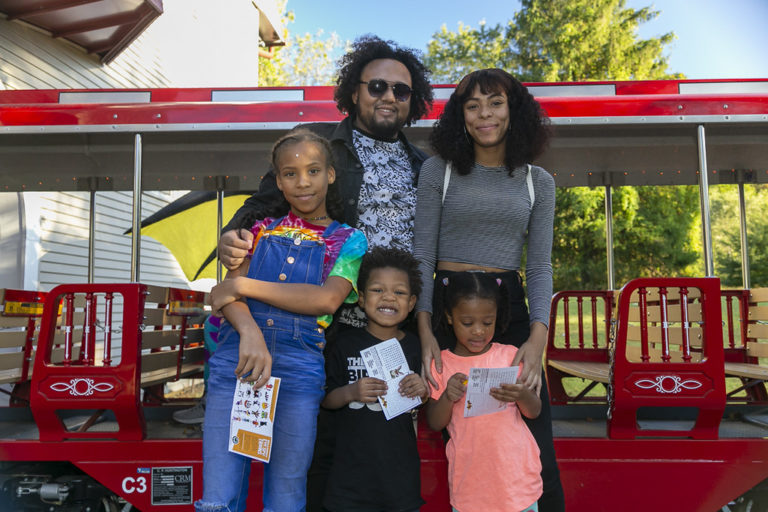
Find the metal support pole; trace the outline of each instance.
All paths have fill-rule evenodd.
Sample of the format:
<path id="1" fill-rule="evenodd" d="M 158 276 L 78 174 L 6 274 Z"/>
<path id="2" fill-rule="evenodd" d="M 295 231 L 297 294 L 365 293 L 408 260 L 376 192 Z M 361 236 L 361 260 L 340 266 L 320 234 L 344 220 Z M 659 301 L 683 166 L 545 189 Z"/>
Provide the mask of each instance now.
<path id="1" fill-rule="evenodd" d="M 219 244 L 221 237 L 221 233 L 223 222 L 223 192 L 225 179 L 224 176 L 216 176 L 217 204 L 217 234 L 216 241 L 217 239 L 216 250 L 216 273 L 217 283 L 222 282 L 222 269 L 220 261 L 219 249 Z"/>
<path id="2" fill-rule="evenodd" d="M 704 257 L 704 268 L 706 277 L 710 277 L 714 276 L 713 252 L 711 230 L 710 209 L 708 189 L 708 177 L 705 129 L 703 125 L 698 125 L 698 132 L 699 179 L 700 203 Z"/>
<path id="3" fill-rule="evenodd" d="M 94 177 L 88 178 L 89 185 L 89 233 L 88 256 L 88 283 L 93 283 L 95 278 L 94 264 L 95 252 L 95 203 L 98 178 Z"/>
<path id="4" fill-rule="evenodd" d="M 608 290 L 615 290 L 615 273 L 614 262 L 613 239 L 612 212 L 612 188 L 610 184 L 606 184 L 605 187 L 605 203 L 606 233 L 606 247 L 607 269 L 607 278 Z"/>
<path id="5" fill-rule="evenodd" d="M 750 274 L 749 247 L 747 235 L 747 229 L 746 210 L 744 190 L 744 170 L 737 170 L 737 176 L 739 199 L 740 231 L 741 253 L 742 279 L 744 289 L 750 289 L 751 285 Z"/>
<path id="6" fill-rule="evenodd" d="M 140 250 L 141 228 L 141 209 L 142 165 L 142 140 L 140 134 L 136 134 L 134 145 L 134 174 L 133 197 L 132 220 L 132 238 L 131 261 L 131 271 L 130 278 L 131 282 L 138 282 L 140 278 Z"/>

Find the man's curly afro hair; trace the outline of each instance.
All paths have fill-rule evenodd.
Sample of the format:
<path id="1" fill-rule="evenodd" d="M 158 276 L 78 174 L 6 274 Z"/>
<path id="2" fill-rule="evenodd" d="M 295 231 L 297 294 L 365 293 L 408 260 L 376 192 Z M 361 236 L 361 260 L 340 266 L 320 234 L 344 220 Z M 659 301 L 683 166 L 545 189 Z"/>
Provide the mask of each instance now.
<path id="1" fill-rule="evenodd" d="M 409 126 L 412 122 L 423 117 L 431 107 L 433 100 L 433 93 L 429 80 L 430 70 L 420 61 L 421 53 L 417 50 L 401 47 L 391 40 L 385 41 L 376 36 L 368 34 L 360 37 L 354 41 L 351 51 L 343 56 L 338 62 L 339 70 L 334 98 L 340 111 L 355 119 L 355 105 L 352 98 L 357 87 L 363 70 L 367 64 L 374 60 L 381 59 L 392 59 L 401 62 L 410 72 L 412 84 L 412 93 L 410 101 L 410 111 L 405 124 Z"/>

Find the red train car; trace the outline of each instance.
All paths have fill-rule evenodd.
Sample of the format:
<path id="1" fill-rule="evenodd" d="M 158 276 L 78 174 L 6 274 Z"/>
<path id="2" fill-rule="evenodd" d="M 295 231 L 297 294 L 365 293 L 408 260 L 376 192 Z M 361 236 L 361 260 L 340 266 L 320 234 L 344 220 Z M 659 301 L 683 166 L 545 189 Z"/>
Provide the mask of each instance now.
<path id="1" fill-rule="evenodd" d="M 563 292 L 554 298 L 546 365 L 553 404 L 555 443 L 569 510 L 666 510 L 697 511 L 765 509 L 768 472 L 768 415 L 766 411 L 766 293 L 762 290 L 723 291 L 710 270 L 701 278 L 638 279 L 616 292 Z M 0 409 L 0 492 L 8 510 L 143 510 L 189 511 L 202 492 L 200 430 L 175 424 L 169 416 L 182 405 L 164 396 L 167 383 L 199 374 L 202 368 L 202 321 L 204 298 L 201 293 L 144 285 L 137 271 L 131 283 L 65 284 L 43 293 L 4 290 L 0 330 L 0 380 L 10 391 L 9 405 Z M 99 190 L 160 190 L 254 190 L 272 141 L 297 123 L 340 120 L 328 88 L 214 89 L 59 91 L 0 91 L 0 190 L 10 192 L 81 189 L 86 181 Z M 555 134 L 550 151 L 538 162 L 553 173 L 558 186 L 605 187 L 607 214 L 612 186 L 697 184 L 706 193 L 707 183 L 768 183 L 768 80 L 689 81 L 528 84 L 550 116 Z M 440 436 L 419 427 L 424 511 L 448 511 L 446 465 Z M 452 87 L 437 86 L 434 111 L 406 131 L 410 139 L 425 147 L 430 128 Z M 259 509 L 260 472 L 256 465 L 249 507 Z M 591 389 L 569 396 L 562 381 L 581 380 Z M 726 378 L 744 385 L 738 394 L 725 389 Z M 702 227 L 709 229 L 708 210 L 702 206 Z M 608 255 L 609 283 L 613 263 Z"/>

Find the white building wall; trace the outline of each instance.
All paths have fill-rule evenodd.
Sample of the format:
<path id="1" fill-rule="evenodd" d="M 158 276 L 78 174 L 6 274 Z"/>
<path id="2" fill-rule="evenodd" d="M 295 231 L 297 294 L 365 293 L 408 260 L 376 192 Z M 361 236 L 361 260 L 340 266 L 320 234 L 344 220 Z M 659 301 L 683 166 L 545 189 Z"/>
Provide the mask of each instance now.
<path id="1" fill-rule="evenodd" d="M 0 19 L 0 89 L 122 88 L 230 86 L 256 86 L 258 81 L 259 12 L 251 0 L 163 0 L 164 12 L 133 43 L 108 65 L 101 65 L 96 57 L 88 54 L 82 49 L 63 40 L 55 39 L 33 27 Z"/>
<path id="2" fill-rule="evenodd" d="M 86 54 L 84 50 L 65 41 L 54 39 L 48 35 L 29 26 L 0 19 L 0 80 L 6 90 L 23 89 L 107 88 L 168 87 L 172 84 L 163 74 L 153 50 L 146 47 L 142 41 L 137 41 L 109 65 L 103 67 L 96 57 Z"/>
<path id="3" fill-rule="evenodd" d="M 251 0 L 163 0 L 164 13 L 149 26 L 140 37 L 108 65 L 101 65 L 96 57 L 88 54 L 81 48 L 26 25 L 0 19 L 0 89 L 138 88 L 218 86 L 222 87 L 257 86 L 258 79 L 259 13 Z M 87 282 L 88 193 L 23 193 L 23 203 L 19 210 L 26 220 L 23 277 L 24 289 L 49 290 L 57 284 Z M 99 192 L 97 196 L 96 217 L 95 282 L 128 281 L 130 276 L 130 237 L 121 234 L 130 227 L 132 194 L 119 192 Z M 142 237 L 140 282 L 168 286 L 191 287 L 174 259 L 164 246 L 147 237 Z M 147 217 L 185 192 L 172 193 L 151 192 L 143 195 L 142 219 Z M 196 289 L 208 289 L 211 284 L 210 280 L 195 282 Z"/>
<path id="4" fill-rule="evenodd" d="M 28 272 L 24 288 L 48 291 L 58 284 L 87 282 L 88 272 L 88 236 L 89 194 L 85 192 L 31 192 L 27 195 L 27 258 L 36 261 L 38 272 Z M 122 233 L 131 228 L 131 208 L 132 194 L 128 192 L 98 192 L 96 196 L 94 264 L 94 282 L 130 282 L 131 258 L 131 237 Z M 186 279 L 177 262 L 166 248 L 154 240 L 146 236 L 141 239 L 140 268 L 140 283 L 189 288 L 190 284 Z M 142 196 L 142 218 L 148 217 L 184 192 L 145 192 Z M 211 283 L 195 283 L 204 289 Z M 30 243 L 35 238 L 39 239 L 39 244 Z M 38 220 L 35 226 L 35 216 Z"/>

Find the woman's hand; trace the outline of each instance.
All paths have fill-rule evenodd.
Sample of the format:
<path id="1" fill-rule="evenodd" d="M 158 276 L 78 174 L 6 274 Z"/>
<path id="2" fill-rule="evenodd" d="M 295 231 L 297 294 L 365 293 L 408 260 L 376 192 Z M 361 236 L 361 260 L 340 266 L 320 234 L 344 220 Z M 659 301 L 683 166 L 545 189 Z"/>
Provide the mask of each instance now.
<path id="1" fill-rule="evenodd" d="M 257 388 L 262 386 L 267 383 L 271 375 L 272 359 L 260 329 L 245 329 L 244 332 L 240 332 L 239 357 L 237 366 L 235 372 L 238 378 L 242 378 L 247 381 L 254 381 Z"/>
<path id="2" fill-rule="evenodd" d="M 223 307 L 242 298 L 239 292 L 240 279 L 248 279 L 241 277 L 232 277 L 224 280 L 212 288 L 209 296 L 209 300 L 214 314 L 218 315 Z"/>
<path id="3" fill-rule="evenodd" d="M 524 385 L 535 392 L 537 396 L 540 394 L 542 382 L 541 378 L 543 353 L 546 346 L 547 332 L 546 326 L 539 322 L 534 322 L 531 326 L 531 332 L 528 339 L 519 349 L 512 363 L 512 367 L 522 362 L 522 369 L 521 373 L 518 377 L 517 382 Z"/>
<path id="4" fill-rule="evenodd" d="M 422 351 L 422 376 L 433 388 L 437 389 L 438 385 L 431 372 L 431 365 L 434 360 L 437 373 L 442 373 L 442 365 L 439 345 L 432 331 L 431 324 L 431 314 L 425 311 L 421 311 L 416 313 L 417 325 Z"/>

